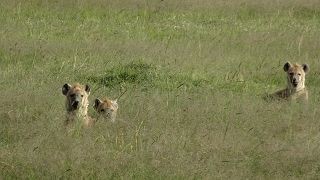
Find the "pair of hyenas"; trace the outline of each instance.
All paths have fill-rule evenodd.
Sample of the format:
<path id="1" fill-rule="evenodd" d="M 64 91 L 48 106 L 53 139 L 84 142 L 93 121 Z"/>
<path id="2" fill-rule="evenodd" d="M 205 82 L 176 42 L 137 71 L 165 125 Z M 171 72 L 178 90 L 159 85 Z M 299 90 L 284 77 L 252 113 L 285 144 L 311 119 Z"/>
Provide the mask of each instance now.
<path id="1" fill-rule="evenodd" d="M 77 83 L 73 85 L 67 84 L 63 85 L 62 89 L 62 93 L 66 96 L 66 105 L 67 115 L 66 124 L 70 123 L 76 119 L 83 121 L 84 125 L 87 126 L 92 126 L 95 122 L 96 120 L 92 118 L 88 115 L 88 108 L 89 104 L 88 97 L 90 94 L 90 87 L 87 85 L 84 86 L 78 83 Z M 94 104 L 94 109 L 98 112 L 99 116 L 101 116 L 107 119 L 109 119 L 113 122 L 115 121 L 116 115 L 118 108 L 117 100 L 111 100 L 107 98 L 101 100 L 98 98 L 96 98 Z"/>

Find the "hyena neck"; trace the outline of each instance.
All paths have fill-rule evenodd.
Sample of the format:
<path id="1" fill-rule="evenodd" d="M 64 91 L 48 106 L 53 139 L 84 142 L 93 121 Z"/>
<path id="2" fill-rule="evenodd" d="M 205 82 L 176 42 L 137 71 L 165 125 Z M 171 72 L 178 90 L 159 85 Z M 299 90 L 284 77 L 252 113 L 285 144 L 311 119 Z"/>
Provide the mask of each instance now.
<path id="1" fill-rule="evenodd" d="M 111 122 L 115 122 L 116 116 L 116 111 L 114 111 L 111 115 L 111 119 L 110 117 L 111 121 Z"/>

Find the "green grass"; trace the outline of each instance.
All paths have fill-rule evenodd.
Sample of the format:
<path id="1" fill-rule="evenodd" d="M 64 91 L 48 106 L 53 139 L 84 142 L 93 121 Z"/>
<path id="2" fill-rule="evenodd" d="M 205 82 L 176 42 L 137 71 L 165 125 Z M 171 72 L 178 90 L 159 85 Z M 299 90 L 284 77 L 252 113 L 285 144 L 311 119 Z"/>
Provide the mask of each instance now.
<path id="1" fill-rule="evenodd" d="M 320 3 L 315 0 L 280 1 L 268 0 L 261 2 L 249 0 L 212 1 L 208 0 L 134 1 L 87 0 L 51 1 L 30 0 L 26 2 L 2 0 L 0 6 L 0 179 L 182 179 L 319 179 L 320 174 L 319 91 L 319 69 Z M 70 133 L 63 125 L 65 117 L 64 103 L 65 99 L 61 92 L 62 84 L 75 82 L 89 84 L 91 88 L 89 115 L 96 116 L 92 106 L 94 98 L 105 96 L 116 98 L 124 89 L 128 89 L 119 102 L 119 112 L 116 123 L 100 120 L 93 128 L 80 130 L 77 134 Z M 263 95 L 285 87 L 285 74 L 281 68 L 286 61 L 308 63 L 311 69 L 306 82 L 311 95 L 308 105 L 291 102 L 267 102 L 262 99 Z"/>

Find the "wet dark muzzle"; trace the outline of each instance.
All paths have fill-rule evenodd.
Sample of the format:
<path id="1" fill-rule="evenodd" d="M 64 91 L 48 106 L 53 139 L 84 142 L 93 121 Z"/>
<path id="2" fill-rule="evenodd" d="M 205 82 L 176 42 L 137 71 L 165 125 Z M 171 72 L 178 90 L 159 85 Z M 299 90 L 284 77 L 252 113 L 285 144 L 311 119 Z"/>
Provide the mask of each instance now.
<path id="1" fill-rule="evenodd" d="M 298 83 L 296 80 L 297 79 L 293 79 L 292 83 L 294 87 L 297 87 Z"/>
<path id="2" fill-rule="evenodd" d="M 75 101 L 72 103 L 72 107 L 76 109 L 77 107 L 78 109 L 79 101 Z"/>

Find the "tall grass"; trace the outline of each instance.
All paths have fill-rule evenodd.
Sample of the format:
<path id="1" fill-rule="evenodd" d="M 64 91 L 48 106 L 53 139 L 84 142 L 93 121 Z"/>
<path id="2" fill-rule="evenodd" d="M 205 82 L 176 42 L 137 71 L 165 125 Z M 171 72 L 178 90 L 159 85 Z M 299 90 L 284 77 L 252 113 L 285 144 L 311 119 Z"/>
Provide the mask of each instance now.
<path id="1" fill-rule="evenodd" d="M 4 179 L 76 179 L 80 178 L 119 179 L 260 179 L 315 179 L 319 178 L 319 102 L 319 68 L 320 2 L 313 0 L 280 1 L 272 0 L 261 2 L 251 0 L 211 1 L 207 0 L 187 1 L 172 0 L 168 1 L 107 1 L 97 0 L 47 1 L 31 0 L 22 2 L 3 0 L 0 5 L 0 177 Z M 116 98 L 124 87 L 128 91 L 120 100 L 117 122 L 100 121 L 92 128 L 82 130 L 75 134 L 69 133 L 63 124 L 65 116 L 64 99 L 61 90 L 62 84 L 75 82 L 86 83 L 92 87 L 89 115 L 96 116 L 92 107 L 94 98 L 104 96 Z M 285 74 L 281 68 L 286 61 L 308 63 L 311 68 L 306 81 L 310 94 L 310 102 L 306 105 L 290 102 L 265 102 L 261 96 L 285 87 Z"/>

